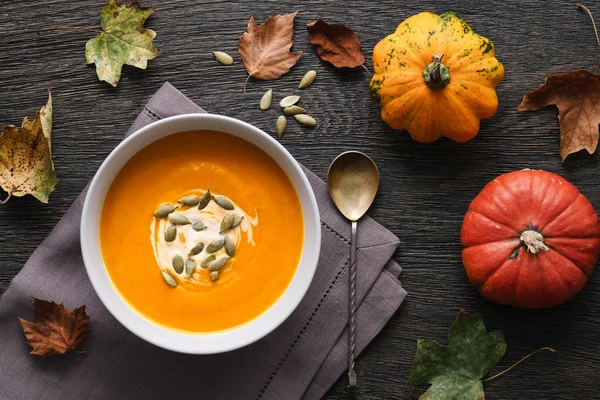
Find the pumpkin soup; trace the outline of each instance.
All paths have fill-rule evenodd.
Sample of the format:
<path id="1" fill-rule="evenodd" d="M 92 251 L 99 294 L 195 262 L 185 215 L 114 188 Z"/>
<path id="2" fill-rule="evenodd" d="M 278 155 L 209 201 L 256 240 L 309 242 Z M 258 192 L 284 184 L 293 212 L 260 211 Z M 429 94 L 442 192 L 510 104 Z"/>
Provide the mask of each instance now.
<path id="1" fill-rule="evenodd" d="M 225 133 L 212 131 L 193 131 L 175 134 L 154 142 L 133 156 L 115 178 L 105 198 L 100 225 L 100 237 L 103 259 L 109 275 L 118 292 L 140 314 L 160 325 L 177 330 L 200 333 L 214 332 L 234 328 L 256 318 L 276 302 L 292 280 L 301 255 L 304 231 L 302 209 L 294 187 L 285 173 L 274 160 L 258 147 L 244 140 Z"/>

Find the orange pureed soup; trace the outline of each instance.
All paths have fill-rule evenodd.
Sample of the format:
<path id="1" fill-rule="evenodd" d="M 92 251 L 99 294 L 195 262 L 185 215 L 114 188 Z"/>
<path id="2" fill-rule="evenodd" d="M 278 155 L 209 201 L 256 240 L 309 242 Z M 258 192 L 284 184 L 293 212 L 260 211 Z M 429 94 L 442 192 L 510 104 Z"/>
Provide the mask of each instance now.
<path id="1" fill-rule="evenodd" d="M 174 134 L 150 144 L 132 157 L 115 178 L 105 198 L 100 225 L 100 237 L 103 260 L 113 284 L 124 299 L 142 315 L 156 323 L 175 330 L 204 333 L 230 329 L 253 320 L 275 303 L 289 285 L 295 273 L 302 252 L 304 228 L 302 210 L 297 194 L 287 175 L 275 161 L 262 150 L 249 142 L 225 133 L 212 131 L 192 131 Z M 188 218 L 191 224 L 175 225 L 167 218 L 155 218 L 155 210 L 167 203 L 179 207 L 175 212 Z M 200 211 L 198 205 L 188 206 L 177 202 L 188 195 L 192 204 L 209 189 L 213 197 L 206 208 Z M 208 253 L 209 241 L 230 236 L 228 251 L 224 247 L 213 253 Z M 203 268 L 202 261 L 212 256 L 228 261 L 210 278 L 216 264 L 206 263 L 210 268 Z M 192 258 L 194 265 L 187 265 L 179 275 L 172 257 L 178 252 L 186 263 Z M 239 225 L 222 232 L 220 224 L 230 211 Z M 214 199 L 217 195 L 225 196 L 236 205 L 231 211 L 219 206 Z M 178 232 L 172 242 L 167 241 L 166 229 L 174 225 Z M 191 256 L 188 250 L 203 240 L 203 249 L 198 255 Z M 174 280 L 175 288 L 168 284 L 169 277 Z"/>

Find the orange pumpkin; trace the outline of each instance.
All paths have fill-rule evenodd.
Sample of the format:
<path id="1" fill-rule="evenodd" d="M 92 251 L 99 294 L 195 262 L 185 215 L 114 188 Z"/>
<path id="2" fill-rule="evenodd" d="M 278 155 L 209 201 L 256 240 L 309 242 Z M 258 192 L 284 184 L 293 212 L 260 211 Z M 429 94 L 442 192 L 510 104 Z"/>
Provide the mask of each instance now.
<path id="1" fill-rule="evenodd" d="M 484 297 L 494 302 L 526 309 L 533 309 L 551 307 L 561 304 L 579 292 L 585 285 L 594 268 L 600 252 L 600 227 L 597 216 L 592 206 L 576 187 L 560 176 L 546 171 L 522 170 L 501 175 L 486 185 L 471 203 L 464 219 L 461 232 L 461 241 L 464 247 L 462 254 L 464 266 L 470 281 Z"/>
<path id="2" fill-rule="evenodd" d="M 478 134 L 481 119 L 492 117 L 497 112 L 498 100 L 495 89 L 504 76 L 504 67 L 495 57 L 494 46 L 491 41 L 475 33 L 466 22 L 451 12 L 440 15 L 424 12 L 407 19 L 397 27 L 396 31 L 379 42 L 374 49 L 372 57 L 375 74 L 370 81 L 371 92 L 379 98 L 382 107 L 381 114 L 383 120 L 393 129 L 407 130 L 414 140 L 424 143 L 432 142 L 444 136 L 458 142 L 466 142 Z"/>

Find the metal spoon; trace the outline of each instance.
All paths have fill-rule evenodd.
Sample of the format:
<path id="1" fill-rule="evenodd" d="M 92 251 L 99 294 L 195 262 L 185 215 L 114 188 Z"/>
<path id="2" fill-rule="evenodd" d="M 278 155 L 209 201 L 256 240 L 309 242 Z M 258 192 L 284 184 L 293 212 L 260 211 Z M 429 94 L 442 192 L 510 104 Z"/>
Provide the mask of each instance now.
<path id="1" fill-rule="evenodd" d="M 330 195 L 338 209 L 346 218 L 352 222 L 351 249 L 349 271 L 349 344 L 348 365 L 349 387 L 354 389 L 357 385 L 357 379 L 355 371 L 356 327 L 355 318 L 356 306 L 355 302 L 356 292 L 356 247 L 357 221 L 364 215 L 371 205 L 377 192 L 379 183 L 379 173 L 377 167 L 372 159 L 363 153 L 356 151 L 349 151 L 341 154 L 330 165 L 328 173 L 328 187 Z"/>

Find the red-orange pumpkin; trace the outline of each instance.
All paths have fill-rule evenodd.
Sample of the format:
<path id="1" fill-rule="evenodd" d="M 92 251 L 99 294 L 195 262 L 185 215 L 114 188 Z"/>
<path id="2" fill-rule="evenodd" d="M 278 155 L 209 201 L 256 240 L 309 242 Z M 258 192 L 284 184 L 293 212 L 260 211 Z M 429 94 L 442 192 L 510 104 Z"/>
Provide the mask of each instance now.
<path id="1" fill-rule="evenodd" d="M 485 298 L 498 303 L 528 309 L 552 307 L 560 304 L 571 298 L 582 289 L 593 270 L 600 252 L 600 227 L 598 218 L 592 206 L 576 187 L 560 176 L 546 171 L 521 170 L 501 175 L 486 185 L 471 203 L 462 225 L 461 236 L 463 261 L 469 280 Z"/>

